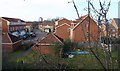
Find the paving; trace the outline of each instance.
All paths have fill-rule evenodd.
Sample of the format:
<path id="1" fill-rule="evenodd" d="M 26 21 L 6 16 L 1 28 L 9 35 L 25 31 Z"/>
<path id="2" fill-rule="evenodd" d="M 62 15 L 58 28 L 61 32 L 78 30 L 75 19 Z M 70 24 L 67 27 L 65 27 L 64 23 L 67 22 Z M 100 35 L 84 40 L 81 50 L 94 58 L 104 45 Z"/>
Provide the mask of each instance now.
<path id="1" fill-rule="evenodd" d="M 35 29 L 34 28 L 34 32 L 37 34 L 36 37 L 33 37 L 29 39 L 22 41 L 25 42 L 30 42 L 31 41 L 35 43 L 39 41 L 36 40 L 40 39 L 39 40 L 41 39 L 46 35 L 48 34 L 44 32 L 39 31 L 41 30 Z M 19 54 L 14 57 L 17 58 L 23 57 L 29 54 L 32 50 L 31 48 L 26 51 Z"/>

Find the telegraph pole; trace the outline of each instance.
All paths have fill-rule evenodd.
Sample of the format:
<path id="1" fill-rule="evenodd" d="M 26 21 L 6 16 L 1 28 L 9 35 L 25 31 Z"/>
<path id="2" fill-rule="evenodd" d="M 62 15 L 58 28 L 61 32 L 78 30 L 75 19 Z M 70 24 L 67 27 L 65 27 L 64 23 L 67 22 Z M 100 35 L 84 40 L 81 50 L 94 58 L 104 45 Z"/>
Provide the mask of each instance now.
<path id="1" fill-rule="evenodd" d="M 90 0 L 88 0 L 88 38 L 89 46 L 91 49 L 90 37 Z"/>

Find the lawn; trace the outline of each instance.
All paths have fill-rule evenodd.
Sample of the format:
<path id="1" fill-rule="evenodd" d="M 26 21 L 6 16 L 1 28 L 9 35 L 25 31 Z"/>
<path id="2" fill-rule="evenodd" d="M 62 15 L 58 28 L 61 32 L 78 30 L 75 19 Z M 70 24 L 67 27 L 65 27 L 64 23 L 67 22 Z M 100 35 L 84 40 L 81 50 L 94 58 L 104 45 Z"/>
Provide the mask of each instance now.
<path id="1" fill-rule="evenodd" d="M 5 63 L 4 61 L 5 69 L 7 66 L 7 68 L 22 69 L 20 68 L 29 69 L 103 69 L 103 67 L 101 65 L 91 52 L 89 50 L 90 54 L 84 54 L 74 55 L 74 57 L 72 58 L 63 58 L 55 57 L 53 54 L 45 55 L 39 53 L 34 51 L 31 51 L 28 55 L 20 57 L 17 57 L 24 52 L 26 51 L 18 51 L 13 53 L 12 52 L 9 56 L 9 58 Z M 112 52 L 112 65 L 110 66 L 112 70 L 113 69 L 118 69 L 118 62 L 116 62 L 118 58 L 118 54 L 117 51 L 113 51 L 115 52 Z M 97 55 L 100 59 L 104 66 L 105 64 L 105 56 L 103 50 L 100 48 L 98 48 L 97 52 L 95 48 L 93 50 Z"/>

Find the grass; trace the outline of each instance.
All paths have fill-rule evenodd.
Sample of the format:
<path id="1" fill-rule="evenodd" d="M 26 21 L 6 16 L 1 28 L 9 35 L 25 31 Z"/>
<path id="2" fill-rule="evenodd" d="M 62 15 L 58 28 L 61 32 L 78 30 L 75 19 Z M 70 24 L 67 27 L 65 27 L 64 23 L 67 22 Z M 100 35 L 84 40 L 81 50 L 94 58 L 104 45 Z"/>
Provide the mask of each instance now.
<path id="1" fill-rule="evenodd" d="M 91 54 L 87 54 L 83 55 L 84 54 L 78 55 L 76 55 L 72 58 L 60 58 L 56 57 L 53 55 L 43 55 L 43 56 L 47 61 L 48 63 L 45 62 L 43 58 L 42 60 L 42 56 L 38 53 L 36 53 L 33 51 L 29 54 L 26 56 L 24 56 L 19 58 L 15 57 L 23 53 L 24 52 L 26 51 L 18 51 L 13 53 L 12 54 L 11 52 L 10 57 L 6 63 L 8 68 L 21 68 L 21 62 L 22 60 L 26 62 L 22 65 L 24 68 L 25 69 L 47 69 L 56 68 L 53 66 L 58 66 L 59 68 L 58 64 L 59 64 L 64 67 L 61 68 L 67 67 L 65 68 L 70 69 L 103 69 L 102 67 L 96 58 Z M 115 66 L 111 68 L 116 69 L 118 68 L 118 63 L 114 60 L 118 59 L 118 55 L 117 51 L 113 51 L 115 52 L 112 52 L 112 56 L 113 60 L 112 59 L 113 63 L 112 66 Z M 96 50 L 94 47 L 93 50 L 97 55 L 97 52 L 100 59 L 103 63 L 105 66 L 104 62 L 105 64 L 104 60 L 105 58 L 103 57 L 105 57 L 102 49 L 101 48 L 96 51 Z"/>

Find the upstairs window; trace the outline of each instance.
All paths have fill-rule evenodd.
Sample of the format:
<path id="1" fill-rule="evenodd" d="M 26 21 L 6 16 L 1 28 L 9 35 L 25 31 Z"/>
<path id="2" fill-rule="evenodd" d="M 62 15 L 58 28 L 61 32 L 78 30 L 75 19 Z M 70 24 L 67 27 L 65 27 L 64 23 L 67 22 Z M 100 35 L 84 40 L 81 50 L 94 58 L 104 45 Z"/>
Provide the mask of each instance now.
<path id="1" fill-rule="evenodd" d="M 2 21 L 0 21 L 0 26 L 2 23 Z"/>
<path id="2" fill-rule="evenodd" d="M 89 24 L 88 20 L 86 23 L 86 28 L 88 28 Z"/>

